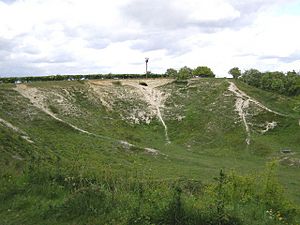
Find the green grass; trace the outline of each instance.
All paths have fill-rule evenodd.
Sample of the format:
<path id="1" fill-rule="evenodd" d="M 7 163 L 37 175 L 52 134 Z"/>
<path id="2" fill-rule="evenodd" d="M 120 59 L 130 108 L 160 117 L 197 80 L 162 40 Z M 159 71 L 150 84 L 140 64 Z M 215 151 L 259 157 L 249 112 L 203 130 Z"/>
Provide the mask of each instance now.
<path id="1" fill-rule="evenodd" d="M 134 176 L 126 174 L 122 176 L 109 170 L 96 174 L 82 170 L 64 170 L 58 165 L 54 170 L 44 165 L 30 166 L 18 179 L 9 175 L 1 177 L 0 201 L 4 203 L 0 207 L 2 224 L 56 224 L 294 224 L 297 220 L 297 207 L 287 200 L 283 194 L 282 189 L 275 177 L 274 168 L 269 168 L 260 174 L 241 176 L 234 172 L 225 173 L 221 172 L 214 182 L 207 185 L 197 180 L 188 179 L 156 180 L 151 177 L 145 177 L 138 173 Z"/>
<path id="2" fill-rule="evenodd" d="M 284 157 L 279 151 L 288 147 L 295 153 L 292 158 L 299 159 L 300 131 L 298 121 L 300 117 L 299 98 L 291 98 L 263 91 L 237 82 L 238 87 L 248 94 L 273 110 L 286 114 L 287 116 L 278 116 L 268 112 L 254 110 L 255 115 L 248 118 L 251 123 L 251 145 L 247 146 L 245 142 L 246 134 L 243 125 L 234 109 L 235 97 L 228 95 L 228 82 L 224 79 L 199 79 L 186 82 L 172 82 L 158 89 L 169 94 L 162 113 L 167 126 L 171 144 L 166 144 L 163 127 L 159 120 L 154 118 L 150 124 L 134 124 L 122 119 L 120 114 L 130 114 L 133 107 L 143 108 L 147 106 L 141 99 L 117 99 L 113 111 L 108 110 L 90 95 L 90 90 L 87 82 L 68 81 L 54 82 L 38 82 L 27 84 L 49 94 L 46 102 L 50 110 L 62 120 L 100 136 L 88 135 L 75 130 L 65 123 L 55 120 L 33 105 L 29 101 L 13 89 L 14 85 L 0 84 L 0 118 L 6 120 L 26 133 L 34 143 L 30 143 L 23 139 L 20 134 L 0 123 L 0 153 L 1 196 L 4 203 L 0 208 L 0 224 L 84 224 L 172 224 L 171 206 L 177 202 L 176 188 L 169 188 L 175 181 L 182 180 L 185 186 L 193 179 L 205 186 L 214 185 L 220 169 L 227 171 L 236 170 L 239 175 L 259 174 L 264 168 L 266 163 Z M 184 189 L 180 198 L 185 212 L 179 212 L 182 223 L 184 217 L 191 224 L 199 224 L 204 221 L 214 221 L 218 216 L 212 211 L 210 216 L 209 206 L 204 193 L 191 194 Z M 261 198 L 262 203 L 255 213 L 255 202 L 239 203 L 239 210 L 232 212 L 233 202 L 227 204 L 229 224 L 250 224 L 249 219 L 253 218 L 252 224 L 275 224 L 265 218 L 266 200 Z M 279 170 L 275 173 L 286 194 L 282 199 L 300 205 L 299 184 L 299 166 L 279 165 Z M 145 192 L 150 197 L 140 196 L 138 192 L 121 188 L 137 183 L 146 182 Z M 65 179 L 69 177 L 75 177 L 83 182 L 83 190 L 67 186 Z M 260 133 L 260 123 L 278 121 L 278 126 L 265 134 Z M 60 94 L 71 108 L 67 112 L 56 100 L 54 93 Z M 110 87 L 116 91 L 126 93 L 130 90 L 125 86 L 116 84 Z M 144 152 L 145 147 L 158 149 L 162 154 L 155 156 Z M 128 149 L 119 143 L 119 139 L 129 142 L 136 146 Z M 117 193 L 106 187 L 107 178 Z M 297 207 L 284 204 L 280 206 L 285 210 Z M 260 185 L 257 179 L 253 176 L 253 185 Z M 298 218 L 291 215 L 285 217 L 292 219 Z M 78 216 L 80 211 L 84 212 L 82 216 Z M 246 214 L 247 210 L 254 215 Z M 140 207 L 141 202 L 147 203 Z"/>

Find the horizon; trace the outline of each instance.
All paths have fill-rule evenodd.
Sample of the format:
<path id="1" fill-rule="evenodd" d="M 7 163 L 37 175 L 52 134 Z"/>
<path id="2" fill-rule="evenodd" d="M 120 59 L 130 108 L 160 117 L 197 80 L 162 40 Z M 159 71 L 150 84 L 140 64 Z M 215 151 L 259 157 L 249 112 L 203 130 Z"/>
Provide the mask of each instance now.
<path id="1" fill-rule="evenodd" d="M 36 77 L 41 77 L 60 76 L 87 76 L 92 75 L 90 76 L 97 75 L 126 75 L 124 74 L 133 75 L 145 75 L 145 73 L 96 73 L 80 74 L 76 73 L 78 74 L 53 74 L 35 75 L 20 75 L 10 76 L 8 75 L 4 76 L 0 74 L 0 78 L 17 78 Z M 300 71 L 298 71 L 291 69 L 293 70 L 281 71 L 276 71 L 278 70 L 270 71 L 272 70 L 264 71 L 260 71 L 261 73 L 272 72 L 280 72 L 286 74 L 287 72 L 291 72 L 294 71 L 299 75 L 300 75 Z M 231 76 L 227 71 L 227 75 L 226 76 L 222 76 L 215 74 L 215 77 L 213 78 L 232 78 L 232 74 Z M 148 71 L 152 74 L 155 75 L 161 75 L 165 74 L 166 71 L 162 73 L 153 73 L 150 71 Z M 250 68 L 240 72 L 242 72 L 242 73 L 246 71 L 252 69 L 256 69 L 254 68 Z M 179 69 L 175 69 L 178 71 L 179 71 Z M 127 79 L 131 79 L 129 78 L 124 78 Z M 192 69 L 194 69 L 193 67 Z M 150 77 L 149 79 L 151 79 Z"/>

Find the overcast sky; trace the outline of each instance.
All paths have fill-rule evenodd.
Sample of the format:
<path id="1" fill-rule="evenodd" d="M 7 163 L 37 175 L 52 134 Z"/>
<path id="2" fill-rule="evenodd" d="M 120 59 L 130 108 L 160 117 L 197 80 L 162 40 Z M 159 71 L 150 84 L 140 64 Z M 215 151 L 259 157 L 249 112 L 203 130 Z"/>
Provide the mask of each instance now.
<path id="1" fill-rule="evenodd" d="M 186 65 L 192 68 L 202 65 L 211 67 L 217 76 L 221 77 L 226 76 L 229 69 L 238 65 L 242 70 L 256 68 L 262 71 L 271 70 L 287 71 L 292 70 L 300 71 L 300 0 L 123 0 L 0 0 L 0 76 L 11 76 L 65 74 L 118 73 L 144 73 L 144 57 L 149 57 L 149 69 L 155 73 L 164 73 L 168 67 L 178 69 Z"/>

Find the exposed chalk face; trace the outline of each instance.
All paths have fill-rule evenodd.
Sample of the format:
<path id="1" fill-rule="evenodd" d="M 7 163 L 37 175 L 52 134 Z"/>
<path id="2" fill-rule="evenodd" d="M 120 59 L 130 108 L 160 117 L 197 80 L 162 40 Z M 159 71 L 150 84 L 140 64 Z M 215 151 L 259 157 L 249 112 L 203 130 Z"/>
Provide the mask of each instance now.
<path id="1" fill-rule="evenodd" d="M 163 118 L 163 114 L 162 112 L 165 107 L 165 102 L 169 95 L 167 92 L 161 90 L 157 88 L 172 82 L 172 79 L 149 79 L 145 80 L 141 79 L 129 79 L 127 80 L 120 80 L 118 83 L 119 87 L 111 88 L 111 86 L 115 84 L 109 80 L 91 81 L 88 82 L 90 88 L 100 100 L 103 106 L 110 110 L 114 110 L 116 100 L 120 100 L 128 102 L 134 101 L 135 104 L 122 114 L 120 115 L 124 120 L 133 122 L 137 124 L 144 123 L 149 124 L 154 118 L 158 118 L 164 128 L 165 132 L 165 138 L 167 143 L 170 143 L 167 126 Z M 137 105 L 137 102 L 143 102 L 143 105 Z"/>
<path id="2" fill-rule="evenodd" d="M 238 113 L 244 125 L 247 136 L 246 141 L 247 145 L 250 145 L 251 141 L 251 132 L 250 128 L 249 123 L 247 120 L 247 113 L 250 106 L 250 103 L 252 103 L 256 106 L 262 109 L 280 116 L 285 116 L 285 115 L 270 109 L 248 95 L 239 89 L 233 82 L 229 82 L 229 85 L 228 90 L 234 94 L 236 98 L 235 107 L 235 109 Z M 275 128 L 277 125 L 277 121 L 270 122 L 272 123 L 267 122 L 266 127 L 261 133 L 265 133 L 270 130 Z"/>
<path id="3" fill-rule="evenodd" d="M 46 103 L 47 95 L 46 97 L 47 94 L 43 92 L 43 91 L 33 87 L 28 86 L 24 84 L 21 84 L 16 86 L 15 90 L 21 94 L 24 97 L 30 100 L 31 104 L 45 113 L 52 117 L 52 118 L 73 128 L 73 129 L 85 134 L 94 136 L 99 138 L 111 140 L 116 142 L 120 144 L 124 149 L 131 148 L 136 147 L 136 146 L 128 142 L 123 140 L 119 140 L 99 134 L 92 133 L 76 126 L 60 118 L 52 112 L 51 111 Z M 33 143 L 27 135 L 25 135 L 26 133 L 22 131 L 8 122 L 0 118 L 0 123 L 2 123 L 13 130 L 22 134 L 22 138 L 26 140 L 31 143 Z M 155 150 L 151 148 L 144 148 L 145 153 L 150 153 L 153 155 L 158 155 L 160 154 L 159 150 Z M 62 96 L 60 97 L 61 101 L 64 101 Z M 68 92 L 67 89 L 66 92 Z"/>

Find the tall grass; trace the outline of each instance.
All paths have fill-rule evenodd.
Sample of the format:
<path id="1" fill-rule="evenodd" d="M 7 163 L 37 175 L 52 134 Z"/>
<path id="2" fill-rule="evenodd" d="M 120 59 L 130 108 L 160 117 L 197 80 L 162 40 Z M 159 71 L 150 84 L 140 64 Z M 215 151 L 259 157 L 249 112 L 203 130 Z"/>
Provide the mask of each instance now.
<path id="1" fill-rule="evenodd" d="M 1 184 L 0 201 L 4 204 L 0 205 L 1 224 L 54 224 L 199 224 L 261 224 L 296 224 L 298 209 L 286 199 L 282 188 L 276 178 L 274 165 L 268 166 L 265 171 L 260 174 L 242 176 L 233 171 L 226 173 L 222 170 L 214 182 L 205 185 L 196 180 L 181 179 L 177 180 L 156 180 L 149 178 L 141 179 L 135 175 L 120 176 L 116 173 L 106 170 L 101 174 L 85 174 L 78 171 L 64 170 L 60 168 L 52 169 L 44 165 L 30 166 L 19 178 L 6 175 L 1 176 Z M 17 221 L 11 217 L 16 214 L 20 215 Z"/>

